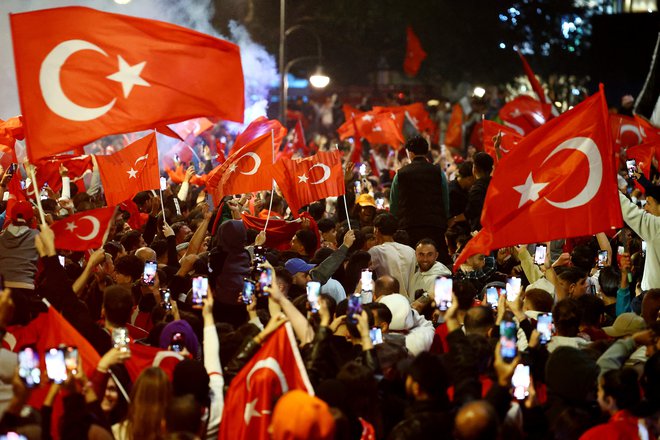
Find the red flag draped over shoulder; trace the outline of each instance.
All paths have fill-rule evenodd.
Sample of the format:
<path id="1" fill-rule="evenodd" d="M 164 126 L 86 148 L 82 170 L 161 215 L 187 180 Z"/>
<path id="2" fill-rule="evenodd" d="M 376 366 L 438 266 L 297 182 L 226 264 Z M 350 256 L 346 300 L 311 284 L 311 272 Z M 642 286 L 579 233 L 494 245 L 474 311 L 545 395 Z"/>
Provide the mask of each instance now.
<path id="1" fill-rule="evenodd" d="M 108 207 L 104 208 L 96 209 L 81 212 L 58 221 L 52 224 L 51 228 L 55 234 L 55 245 L 57 249 L 77 251 L 83 251 L 91 249 L 97 249 L 101 247 L 114 215 L 115 207 Z"/>
<path id="2" fill-rule="evenodd" d="M 226 195 L 258 191 L 263 190 L 268 190 L 272 188 L 273 152 L 272 133 L 268 132 L 255 139 L 230 155 L 224 163 L 210 172 L 207 177 L 207 188 L 211 190 L 216 204 Z"/>
<path id="3" fill-rule="evenodd" d="M 453 266 L 455 270 L 470 256 L 479 253 L 487 254 L 490 250 L 523 243 L 543 242 L 561 238 L 590 235 L 622 226 L 622 218 L 617 195 L 616 166 L 608 122 L 606 101 L 601 87 L 600 91 L 571 110 L 555 118 L 522 139 L 513 151 L 501 158 L 495 170 L 488 189 L 481 218 L 483 229 L 467 245 Z"/>
<path id="4" fill-rule="evenodd" d="M 160 188 L 158 157 L 158 152 L 155 134 L 151 133 L 129 145 L 116 153 L 108 156 L 95 156 L 97 161 L 107 204 L 113 206 L 131 198 L 140 191 Z"/>
<path id="5" fill-rule="evenodd" d="M 10 15 L 19 96 L 25 120 L 28 155 L 32 161 L 72 149 L 109 134 L 139 131 L 200 116 L 214 116 L 233 121 L 243 121 L 244 83 L 239 49 L 237 45 L 188 29 L 164 22 L 103 12 L 83 7 L 65 7 Z"/>
<path id="6" fill-rule="evenodd" d="M 345 194 L 345 188 L 343 172 L 341 161 L 341 151 L 319 152 L 313 156 L 301 159 L 292 160 L 285 158 L 280 159 L 273 168 L 273 175 L 295 217 L 298 217 L 298 212 L 301 207 L 320 199 L 331 196 L 337 196 Z"/>
<path id="7" fill-rule="evenodd" d="M 219 440 L 249 439 L 253 440 L 270 439 L 268 431 L 275 403 L 279 397 L 291 390 L 302 390 L 313 396 L 314 391 L 308 378 L 290 324 L 286 323 L 274 332 L 263 344 L 259 350 L 232 381 L 226 395 L 223 415 L 219 431 Z"/>

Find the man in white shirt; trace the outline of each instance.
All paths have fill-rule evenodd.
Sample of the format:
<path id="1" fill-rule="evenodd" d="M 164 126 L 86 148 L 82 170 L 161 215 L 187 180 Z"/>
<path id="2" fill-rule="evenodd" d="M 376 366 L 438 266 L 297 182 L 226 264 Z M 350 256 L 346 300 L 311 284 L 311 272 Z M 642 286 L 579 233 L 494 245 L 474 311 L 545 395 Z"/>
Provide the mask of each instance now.
<path id="1" fill-rule="evenodd" d="M 416 261 L 415 252 L 411 247 L 398 243 L 393 240 L 393 236 L 398 228 L 398 220 L 391 214 L 385 213 L 377 216 L 374 222 L 374 232 L 378 245 L 373 247 L 368 251 L 371 256 L 372 267 L 376 278 L 386 275 L 390 275 L 399 281 L 401 294 L 409 298 L 411 302 L 414 300 L 414 292 L 408 291 L 410 276 L 415 270 Z"/>
<path id="2" fill-rule="evenodd" d="M 437 260 L 439 254 L 435 243 L 432 239 L 425 238 L 418 242 L 415 249 L 416 261 L 416 267 L 410 278 L 410 284 L 408 290 L 414 295 L 416 291 L 421 289 L 425 292 L 433 292 L 434 283 L 436 278 L 440 276 L 448 277 L 452 275 L 451 270 Z"/>

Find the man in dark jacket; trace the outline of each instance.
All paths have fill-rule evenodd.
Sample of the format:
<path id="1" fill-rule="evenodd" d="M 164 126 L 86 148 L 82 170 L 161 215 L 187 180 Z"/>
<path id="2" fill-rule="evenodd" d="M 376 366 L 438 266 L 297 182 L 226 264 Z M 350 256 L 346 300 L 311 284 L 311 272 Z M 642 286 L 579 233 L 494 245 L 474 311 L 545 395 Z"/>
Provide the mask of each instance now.
<path id="1" fill-rule="evenodd" d="M 490 176 L 492 171 L 494 162 L 491 156 L 483 152 L 479 152 L 474 156 L 473 170 L 473 174 L 476 180 L 469 190 L 468 197 L 468 202 L 465 211 L 465 217 L 469 224 L 471 231 L 477 231 L 481 229 L 481 225 L 480 220 L 487 191 L 491 178 Z"/>
<path id="2" fill-rule="evenodd" d="M 426 156 L 429 150 L 428 142 L 420 136 L 416 136 L 408 141 L 405 146 L 411 160 L 410 164 L 399 170 L 392 182 L 390 201 L 390 212 L 399 218 L 399 226 L 409 234 L 409 243 L 416 243 L 425 238 L 431 238 L 438 246 L 438 260 L 449 267 L 451 263 L 445 240 L 445 234 L 447 227 L 447 214 L 449 210 L 449 201 L 446 176 L 441 168 L 430 163 Z"/>

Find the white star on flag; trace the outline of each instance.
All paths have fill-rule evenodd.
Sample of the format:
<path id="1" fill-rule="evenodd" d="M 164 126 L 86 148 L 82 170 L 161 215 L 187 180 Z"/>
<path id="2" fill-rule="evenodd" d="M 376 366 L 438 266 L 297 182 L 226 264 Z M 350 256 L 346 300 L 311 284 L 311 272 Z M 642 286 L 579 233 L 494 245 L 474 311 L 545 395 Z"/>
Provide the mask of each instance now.
<path id="1" fill-rule="evenodd" d="M 108 79 L 122 83 L 124 98 L 128 98 L 129 95 L 134 85 L 148 86 L 149 88 L 150 84 L 139 76 L 146 64 L 146 61 L 130 66 L 119 54 L 118 58 L 119 66 L 119 70 L 111 75 L 107 76 Z"/>
<path id="2" fill-rule="evenodd" d="M 307 183 L 308 179 L 308 177 L 304 174 L 300 176 L 298 176 L 299 180 L 299 183 Z"/>
<path id="3" fill-rule="evenodd" d="M 539 192 L 549 183 L 535 183 L 532 177 L 532 173 L 530 173 L 527 178 L 525 183 L 522 185 L 515 186 L 512 188 L 521 194 L 521 198 L 518 207 L 519 208 L 524 205 L 528 201 L 536 201 L 539 197 Z"/>
<path id="4" fill-rule="evenodd" d="M 369 122 L 373 120 L 374 118 L 374 116 L 370 114 L 367 114 L 362 116 L 362 120 L 369 121 Z"/>
<path id="5" fill-rule="evenodd" d="M 128 171 L 127 172 L 129 175 L 129 179 L 133 179 L 136 178 L 138 171 L 131 167 L 132 168 Z"/>
<path id="6" fill-rule="evenodd" d="M 235 172 L 237 168 L 236 164 L 234 164 L 232 163 L 229 167 L 229 172 L 231 173 Z"/>
<path id="7" fill-rule="evenodd" d="M 77 227 L 77 225 L 73 222 L 68 222 L 66 225 L 65 229 L 70 232 L 73 232 Z"/>
<path id="8" fill-rule="evenodd" d="M 394 113 L 390 113 L 390 116 L 392 120 L 396 120 L 396 115 Z"/>
<path id="9" fill-rule="evenodd" d="M 380 125 L 374 125 L 373 130 L 371 131 L 375 132 L 379 132 L 383 131 L 383 130 Z"/>
<path id="10" fill-rule="evenodd" d="M 245 407 L 244 414 L 244 420 L 247 426 L 250 422 L 252 417 L 261 417 L 261 415 L 257 410 L 256 412 L 255 408 L 258 398 L 256 398 L 252 401 L 247 403 Z"/>

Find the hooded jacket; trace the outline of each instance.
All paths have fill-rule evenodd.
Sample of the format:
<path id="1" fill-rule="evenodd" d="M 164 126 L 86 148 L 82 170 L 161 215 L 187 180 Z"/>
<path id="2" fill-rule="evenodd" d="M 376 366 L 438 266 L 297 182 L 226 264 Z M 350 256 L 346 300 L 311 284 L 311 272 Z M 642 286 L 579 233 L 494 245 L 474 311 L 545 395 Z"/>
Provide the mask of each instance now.
<path id="1" fill-rule="evenodd" d="M 239 220 L 230 220 L 224 222 L 218 230 L 219 237 L 218 244 L 214 250 L 211 257 L 211 269 L 216 275 L 215 283 L 217 300 L 222 303 L 236 305 L 238 297 L 242 289 L 243 283 L 243 278 L 249 274 L 251 267 L 251 260 L 249 252 L 245 248 L 247 240 L 244 224 Z"/>
<path id="2" fill-rule="evenodd" d="M 26 226 L 22 226 L 10 225 L 0 236 L 0 273 L 4 278 L 6 286 L 15 288 L 34 289 L 34 279 L 36 274 L 37 268 L 38 253 L 35 247 L 35 238 L 38 233 L 37 231 Z"/>

